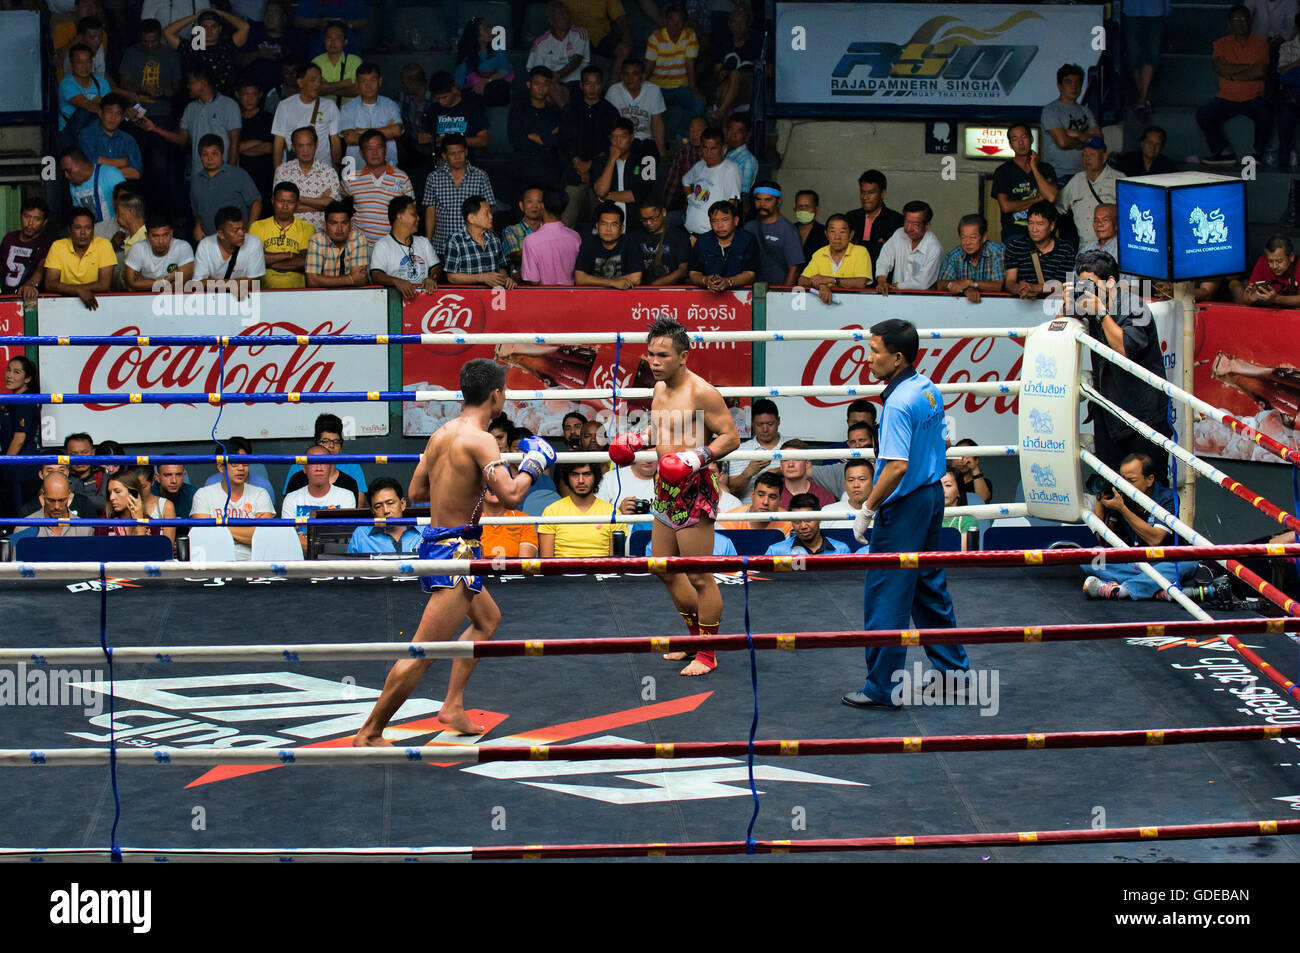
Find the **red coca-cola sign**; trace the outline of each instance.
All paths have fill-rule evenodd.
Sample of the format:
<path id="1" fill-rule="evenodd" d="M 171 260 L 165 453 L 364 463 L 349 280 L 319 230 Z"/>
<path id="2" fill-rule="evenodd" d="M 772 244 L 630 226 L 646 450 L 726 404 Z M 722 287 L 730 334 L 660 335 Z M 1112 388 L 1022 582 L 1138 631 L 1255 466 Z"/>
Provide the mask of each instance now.
<path id="1" fill-rule="evenodd" d="M 334 386 L 335 361 L 320 359 L 320 344 L 279 346 L 202 346 L 98 347 L 91 350 L 79 377 L 78 390 L 83 393 L 116 392 L 154 392 L 165 390 L 212 393 L 218 391 L 244 393 L 297 392 L 329 392 Z M 332 335 L 345 333 L 350 325 L 326 321 L 314 327 L 305 327 L 289 321 L 261 322 L 240 331 L 241 335 Z M 127 326 L 111 333 L 115 336 L 134 338 L 143 334 L 137 326 Z M 123 403 L 101 404 L 86 404 L 88 410 L 105 411 L 122 407 Z"/>
<path id="2" fill-rule="evenodd" d="M 997 344 L 1002 338 L 969 338 L 965 339 L 944 339 L 936 343 L 924 342 L 917 355 L 916 369 L 936 383 L 1009 380 L 1019 380 L 1024 344 L 1020 341 L 1014 360 L 1006 365 L 1004 356 L 995 358 Z M 870 372 L 868 342 L 864 341 L 825 341 L 817 346 L 805 364 L 800 381 L 803 386 L 867 386 L 881 383 Z M 948 410 L 959 408 L 968 413 L 979 411 L 993 400 L 993 411 L 998 414 L 1016 414 L 1018 410 L 1018 395 L 985 397 L 968 394 L 949 394 L 945 405 Z M 808 397 L 802 399 L 814 407 L 828 408 L 846 405 L 856 398 L 847 396 L 830 398 Z M 860 325 L 848 325 L 843 330 L 862 330 Z"/>

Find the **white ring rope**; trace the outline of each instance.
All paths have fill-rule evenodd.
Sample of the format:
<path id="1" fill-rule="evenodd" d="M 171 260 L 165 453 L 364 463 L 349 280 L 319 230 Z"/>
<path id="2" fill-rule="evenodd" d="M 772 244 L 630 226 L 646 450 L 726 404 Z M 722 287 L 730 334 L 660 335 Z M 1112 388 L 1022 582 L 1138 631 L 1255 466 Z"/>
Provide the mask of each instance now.
<path id="1" fill-rule="evenodd" d="M 883 394 L 886 384 L 872 385 L 806 386 L 725 386 L 716 388 L 722 397 L 752 398 L 763 397 L 868 397 Z M 563 389 L 558 388 L 538 390 L 505 390 L 505 399 L 517 401 L 556 400 L 580 401 L 587 400 L 609 400 L 614 396 L 612 388 Z M 941 394 L 972 394 L 978 396 L 999 396 L 1019 394 L 1020 381 L 948 382 L 935 384 Z M 451 390 L 416 390 L 413 397 L 416 402 L 444 401 L 459 402 L 463 400 L 462 392 Z M 626 400 L 647 400 L 653 397 L 653 388 L 619 387 L 618 398 Z"/>
<path id="2" fill-rule="evenodd" d="M 433 332 L 420 334 L 420 345 L 438 346 L 469 344 L 485 345 L 498 344 L 550 345 L 569 344 L 645 344 L 645 332 L 567 332 L 543 334 L 525 332 L 507 333 Z M 686 331 L 692 343 L 701 344 L 715 343 L 837 341 L 869 341 L 870 329 L 858 329 L 824 329 L 729 331 Z M 1024 339 L 1034 332 L 1034 328 L 961 328 L 917 329 L 920 339 L 963 339 L 986 338 Z"/>

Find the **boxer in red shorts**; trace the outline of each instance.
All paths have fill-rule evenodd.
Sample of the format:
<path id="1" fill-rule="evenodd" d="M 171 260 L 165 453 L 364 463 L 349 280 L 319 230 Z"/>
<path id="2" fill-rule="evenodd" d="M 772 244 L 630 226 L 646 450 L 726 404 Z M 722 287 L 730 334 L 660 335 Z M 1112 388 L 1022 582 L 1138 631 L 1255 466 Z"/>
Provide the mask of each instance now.
<path id="1" fill-rule="evenodd" d="M 659 457 L 651 548 L 655 556 L 707 556 L 713 553 L 714 520 L 718 511 L 719 489 L 718 477 L 709 464 L 738 448 L 740 441 L 734 422 L 718 390 L 687 368 L 690 341 L 685 329 L 673 319 L 659 317 L 647 335 L 647 357 L 656 382 L 651 411 L 651 437 Z M 672 599 L 692 635 L 715 635 L 718 630 L 722 607 L 721 594 L 711 572 L 677 573 L 662 574 Z M 640 434 L 620 434 L 610 444 L 610 457 L 617 465 L 631 465 L 636 451 L 648 445 Z M 699 651 L 680 672 L 686 676 L 704 675 L 717 667 L 714 651 Z M 686 658 L 685 653 L 671 653 L 664 658 L 677 661 Z"/>

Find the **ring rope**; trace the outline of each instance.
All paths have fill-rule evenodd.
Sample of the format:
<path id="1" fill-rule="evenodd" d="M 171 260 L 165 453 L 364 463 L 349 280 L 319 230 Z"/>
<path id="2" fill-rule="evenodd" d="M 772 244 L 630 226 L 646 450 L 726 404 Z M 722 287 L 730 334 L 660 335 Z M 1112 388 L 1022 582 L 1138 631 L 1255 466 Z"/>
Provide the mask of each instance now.
<path id="1" fill-rule="evenodd" d="M 197 664 L 227 662 L 255 662 L 390 661 L 407 658 L 426 659 L 545 657 L 662 652 L 700 648 L 724 651 L 748 649 L 789 651 L 826 648 L 912 646 L 951 644 L 1047 643 L 1133 639 L 1163 639 L 1169 644 L 1218 640 L 1228 633 L 1253 634 L 1300 633 L 1300 618 L 1271 618 L 1112 623 L 1102 628 L 1090 623 L 1035 626 L 986 626 L 921 629 L 822 631 L 717 635 L 495 640 L 491 641 L 310 643 L 192 646 L 120 646 L 112 649 L 117 664 Z M 90 647 L 0 647 L 0 665 L 51 666 L 101 662 L 102 652 Z"/>
<path id="2" fill-rule="evenodd" d="M 1235 417 L 1169 382 L 1164 377 L 1154 374 L 1132 360 L 1090 337 L 1082 330 L 1076 333 L 1076 341 L 1107 360 L 1123 368 L 1142 381 L 1171 397 L 1175 397 L 1183 401 L 1196 411 L 1228 426 L 1237 433 L 1250 439 L 1273 454 L 1294 465 L 1300 465 L 1300 452 L 1289 448 L 1246 424 Z"/>
<path id="3" fill-rule="evenodd" d="M 1300 518 L 1281 509 L 1262 495 L 1256 493 L 1169 438 L 1161 434 L 1097 392 L 1093 387 L 1085 383 L 1080 387 L 1088 398 L 1117 417 L 1145 438 L 1173 455 L 1203 476 L 1242 499 L 1267 516 L 1287 528 L 1300 531 Z"/>
<path id="4" fill-rule="evenodd" d="M 771 572 L 887 569 L 948 568 L 967 564 L 1000 567 L 1081 565 L 1101 556 L 1112 562 L 1219 559 L 1229 557 L 1300 557 L 1300 544 L 1238 544 L 1116 548 L 1102 547 L 1037 550 L 998 550 L 971 552 L 867 553 L 795 556 L 769 556 L 637 557 L 420 560 L 322 560 L 279 563 L 246 561 L 204 562 L 159 561 L 0 563 L 0 580 L 80 580 L 98 574 L 102 564 L 110 576 L 137 579 L 247 578 L 408 577 L 427 575 L 562 575 L 591 573 L 740 572 L 747 558 L 750 570 Z"/>
<path id="5" fill-rule="evenodd" d="M 349 862 L 365 861 L 456 860 L 530 860 L 614 857 L 649 857 L 760 854 L 789 854 L 981 847 L 1024 847 L 1063 844 L 1139 842 L 1218 838 L 1272 836 L 1300 833 L 1300 819 L 1264 819 L 1247 821 L 1096 829 L 998 832 L 994 833 L 890 835 L 858 838 L 704 842 L 488 846 L 481 847 L 367 848 L 330 847 L 277 849 L 247 848 L 123 848 L 126 858 L 145 861 L 244 862 L 255 860 L 287 862 L 303 859 Z M 103 852 L 81 848 L 0 848 L 0 861 L 29 862 L 87 861 L 103 859 Z"/>
<path id="6" fill-rule="evenodd" d="M 117 762 L 133 766 L 293 765 L 297 766 L 346 765 L 385 766 L 404 763 L 482 763 L 531 761 L 580 762 L 614 759 L 665 760 L 716 757 L 806 757 L 902 754 L 1138 748 L 1153 749 L 1172 745 L 1241 742 L 1281 739 L 1300 735 L 1299 727 L 1249 725 L 1182 728 L 923 736 L 870 737 L 842 739 L 785 739 L 700 742 L 549 745 L 444 745 L 373 747 L 224 748 L 208 745 L 173 748 L 129 748 L 116 751 Z M 0 767 L 70 767 L 101 766 L 109 762 L 113 748 L 63 748 L 59 749 L 0 749 Z"/>
<path id="7" fill-rule="evenodd" d="M 1154 515 L 1168 528 L 1180 536 L 1197 544 L 1210 544 L 1210 540 L 1159 506 L 1149 497 L 1137 490 L 1089 451 L 1080 450 L 1081 458 L 1125 495 Z M 1244 566 L 1235 559 L 1228 559 L 1226 553 L 1209 557 L 1291 615 L 1300 615 L 1300 604 Z M 1188 558 L 1190 554 L 1184 552 L 1185 547 L 1167 547 L 1162 551 L 1170 553 L 1169 559 Z M 1291 555 L 1288 553 L 1270 553 L 1267 555 Z"/>
<path id="8" fill-rule="evenodd" d="M 1157 583 L 1170 600 L 1175 602 L 1196 619 L 1204 621 L 1212 620 L 1211 616 L 1189 598 L 1178 585 L 1176 580 L 1172 582 L 1147 562 L 1137 562 L 1134 567 Z M 1112 546 L 1123 546 L 1123 541 L 1107 524 L 1085 509 L 1081 514 L 1086 525 Z"/>
<path id="9" fill-rule="evenodd" d="M 535 344 L 540 345 L 645 343 L 644 329 L 630 332 L 563 332 L 548 334 L 525 332 L 503 333 L 445 332 L 388 334 L 294 335 L 29 335 L 6 337 L 6 344 L 17 347 L 46 346 L 64 347 L 91 346 L 155 347 L 160 346 L 199 346 L 236 347 L 339 345 L 394 345 L 454 346 L 468 344 Z M 809 329 L 770 331 L 686 331 L 693 344 L 722 343 L 775 343 L 809 341 L 866 341 L 871 336 L 867 330 L 851 329 Z M 940 328 L 918 330 L 918 336 L 928 339 L 1000 338 L 1023 340 L 1033 332 L 1033 328 Z"/>
<path id="10" fill-rule="evenodd" d="M 220 390 L 209 392 L 0 393 L 0 404 L 196 404 L 331 403 L 384 402 L 460 402 L 464 399 L 461 391 L 447 390 L 388 391 L 279 391 L 255 393 Z M 757 397 L 868 397 L 882 394 L 886 385 L 863 385 L 724 386 L 715 388 L 722 397 L 752 398 Z M 612 399 L 612 388 L 505 390 L 505 399 L 519 401 L 571 401 Z M 1019 394 L 1020 381 L 946 382 L 935 385 L 941 393 L 986 396 L 1002 396 Z M 654 397 L 652 388 L 622 388 L 624 400 L 646 400 Z"/>

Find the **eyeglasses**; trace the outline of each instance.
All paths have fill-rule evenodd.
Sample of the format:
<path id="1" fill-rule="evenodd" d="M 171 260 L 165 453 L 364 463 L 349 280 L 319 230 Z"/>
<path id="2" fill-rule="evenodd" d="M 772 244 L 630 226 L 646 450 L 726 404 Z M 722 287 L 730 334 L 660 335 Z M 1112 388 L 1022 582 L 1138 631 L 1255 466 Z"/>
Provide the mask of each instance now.
<path id="1" fill-rule="evenodd" d="M 317 439 L 318 444 L 325 447 L 342 447 L 343 444 L 341 439 L 327 438 L 322 437 Z"/>

